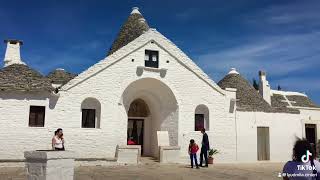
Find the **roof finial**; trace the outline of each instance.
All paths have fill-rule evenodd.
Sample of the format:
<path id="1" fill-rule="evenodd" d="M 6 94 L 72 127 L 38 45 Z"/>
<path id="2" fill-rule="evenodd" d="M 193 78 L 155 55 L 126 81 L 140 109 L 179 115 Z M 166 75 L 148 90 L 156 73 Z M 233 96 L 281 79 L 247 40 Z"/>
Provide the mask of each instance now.
<path id="1" fill-rule="evenodd" d="M 66 70 L 62 68 L 58 68 L 55 70 L 60 71 L 64 71 Z"/>
<path id="2" fill-rule="evenodd" d="M 239 74 L 236 70 L 236 68 L 231 68 L 230 72 L 227 74 Z"/>
<path id="3" fill-rule="evenodd" d="M 134 13 L 141 14 L 139 11 L 139 8 L 137 7 L 133 7 L 132 10 L 133 11 L 129 14 L 136 14 Z"/>

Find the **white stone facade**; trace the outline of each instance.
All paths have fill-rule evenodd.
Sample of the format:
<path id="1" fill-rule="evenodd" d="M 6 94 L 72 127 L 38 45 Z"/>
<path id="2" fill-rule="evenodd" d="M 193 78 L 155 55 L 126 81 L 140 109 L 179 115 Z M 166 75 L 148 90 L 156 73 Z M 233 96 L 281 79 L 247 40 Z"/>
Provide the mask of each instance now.
<path id="1" fill-rule="evenodd" d="M 194 116 L 197 106 L 202 105 L 208 107 L 210 119 L 208 132 L 211 141 L 215 142 L 217 148 L 226 149 L 221 155 L 221 159 L 233 160 L 235 155 L 234 148 L 235 144 L 234 133 L 235 128 L 232 116 L 228 112 L 228 104 L 229 100 L 224 91 L 215 84 L 184 54 L 175 46 L 158 32 L 152 29 L 129 44 L 87 70 L 64 86 L 57 95 L 51 95 L 42 99 L 36 94 L 21 93 L 21 95 L 12 94 L 12 98 L 7 94 L 1 94 L 1 110 L 7 112 L 1 119 L 1 126 L 6 134 L 6 138 L 10 137 L 13 141 L 7 142 L 8 146 L 2 147 L 0 159 L 23 159 L 23 151 L 38 149 L 48 149 L 55 129 L 59 127 L 63 128 L 66 141 L 66 148 L 77 152 L 79 158 L 96 158 L 115 157 L 116 145 L 125 145 L 127 138 L 127 112 L 131 102 L 139 97 L 148 103 L 151 113 L 150 117 L 146 118 L 146 126 L 145 130 L 148 135 L 144 138 L 147 142 L 145 151 L 152 155 L 156 155 L 157 151 L 156 140 L 156 130 L 168 130 L 170 135 L 170 144 L 181 146 L 181 156 L 188 156 L 186 149 L 190 138 L 195 138 L 200 145 L 200 132 L 194 132 Z M 81 108 L 83 101 L 89 98 L 97 99 L 101 106 L 100 128 L 87 129 L 81 127 Z M 159 50 L 159 69 L 167 69 L 164 77 L 160 77 L 160 72 L 144 69 L 141 76 L 137 72 L 140 66 L 144 66 L 144 53 L 145 49 Z M 45 126 L 38 128 L 28 127 L 28 111 L 30 105 L 46 105 L 46 111 Z M 223 141 L 226 135 L 230 137 L 230 141 Z M 28 141 L 28 145 L 23 143 Z"/>
<path id="2" fill-rule="evenodd" d="M 150 115 L 143 118 L 145 123 L 143 151 L 145 155 L 157 157 L 159 152 L 156 136 L 156 131 L 169 131 L 170 146 L 180 146 L 180 159 L 188 159 L 187 151 L 190 139 L 195 139 L 196 143 L 201 144 L 202 135 L 199 131 L 195 131 L 195 113 L 205 113 L 205 124 L 211 147 L 218 149 L 220 153 L 214 159 L 218 162 L 230 162 L 239 161 L 244 162 L 257 161 L 257 139 L 256 128 L 260 126 L 270 126 L 270 161 L 284 161 L 290 159 L 293 142 L 295 137 L 303 137 L 303 121 L 308 115 L 312 117 L 311 120 L 320 121 L 318 110 L 306 110 L 300 114 L 245 112 L 236 112 L 236 89 L 223 90 L 204 73 L 198 66 L 170 41 L 154 29 L 150 29 L 141 36 L 91 67 L 62 87 L 58 94 L 18 92 L 0 92 L 0 128 L 1 136 L 0 159 L 23 159 L 23 151 L 51 148 L 51 139 L 55 129 L 63 128 L 66 145 L 66 149 L 76 152 L 76 158 L 111 158 L 115 157 L 117 145 L 122 146 L 127 144 L 128 111 L 131 103 L 138 98 L 144 100 L 150 110 Z M 40 105 L 46 107 L 45 122 L 44 127 L 28 127 L 29 105 Z M 96 128 L 81 128 L 81 108 L 93 108 L 97 109 Z M 159 52 L 159 69 L 144 67 L 145 50 L 154 50 Z"/>

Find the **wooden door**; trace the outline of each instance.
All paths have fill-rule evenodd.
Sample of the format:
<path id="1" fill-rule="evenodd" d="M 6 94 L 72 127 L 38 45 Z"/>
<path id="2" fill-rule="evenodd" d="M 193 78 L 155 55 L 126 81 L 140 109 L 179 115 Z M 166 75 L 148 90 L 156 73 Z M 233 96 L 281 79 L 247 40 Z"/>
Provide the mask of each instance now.
<path id="1" fill-rule="evenodd" d="M 269 127 L 258 127 L 257 130 L 257 158 L 259 161 L 266 160 L 270 160 L 270 146 L 269 131 Z"/>
<path id="2" fill-rule="evenodd" d="M 305 132 L 307 141 L 312 144 L 316 145 L 316 125 L 314 124 L 305 124 Z"/>

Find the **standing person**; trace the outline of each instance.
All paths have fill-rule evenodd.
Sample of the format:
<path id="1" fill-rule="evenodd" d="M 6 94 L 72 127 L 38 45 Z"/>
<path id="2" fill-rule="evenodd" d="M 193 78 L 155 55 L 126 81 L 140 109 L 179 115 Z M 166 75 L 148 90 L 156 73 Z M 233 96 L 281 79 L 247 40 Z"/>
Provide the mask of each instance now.
<path id="1" fill-rule="evenodd" d="M 197 160 L 197 153 L 199 149 L 198 145 L 197 145 L 193 139 L 191 139 L 190 142 L 189 147 L 188 149 L 191 161 L 191 167 L 192 169 L 195 161 L 196 168 L 199 169 L 198 163 Z"/>
<path id="2" fill-rule="evenodd" d="M 62 150 L 65 150 L 65 144 L 64 146 L 65 143 L 63 133 L 61 133 L 60 138 L 62 141 Z"/>
<path id="3" fill-rule="evenodd" d="M 298 179 L 311 180 L 319 180 L 320 178 L 320 163 L 315 158 L 315 154 L 314 150 L 308 141 L 304 139 L 298 139 L 295 143 L 293 150 L 292 161 L 288 161 L 284 166 L 283 169 L 282 176 L 284 180 L 294 180 Z M 299 175 L 299 177 L 298 177 L 294 175 Z"/>
<path id="4" fill-rule="evenodd" d="M 55 131 L 54 135 L 55 134 L 53 138 L 52 139 L 52 149 L 55 150 L 64 150 L 64 143 L 63 136 L 62 138 L 63 133 L 61 128 L 59 128 Z"/>
<path id="5" fill-rule="evenodd" d="M 202 143 L 200 155 L 200 167 L 204 167 L 202 166 L 203 162 L 203 156 L 205 160 L 205 167 L 208 167 L 208 153 L 209 149 L 210 145 L 209 147 L 209 142 L 208 135 L 206 133 L 204 127 L 201 131 L 202 135 L 203 133 Z"/>

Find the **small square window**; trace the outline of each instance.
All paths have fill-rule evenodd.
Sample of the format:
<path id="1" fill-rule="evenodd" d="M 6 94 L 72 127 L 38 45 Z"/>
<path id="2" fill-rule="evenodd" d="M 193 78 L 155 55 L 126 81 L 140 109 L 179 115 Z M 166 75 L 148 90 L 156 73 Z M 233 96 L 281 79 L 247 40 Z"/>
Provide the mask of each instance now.
<path id="1" fill-rule="evenodd" d="M 29 127 L 44 127 L 45 115 L 45 106 L 30 106 L 29 119 Z"/>
<path id="2" fill-rule="evenodd" d="M 159 52 L 157 51 L 145 50 L 145 66 L 148 67 L 158 68 L 159 66 Z"/>
<path id="3" fill-rule="evenodd" d="M 96 110 L 94 109 L 82 109 L 82 128 L 95 128 Z"/>

